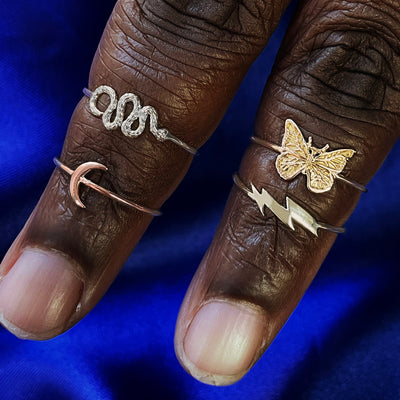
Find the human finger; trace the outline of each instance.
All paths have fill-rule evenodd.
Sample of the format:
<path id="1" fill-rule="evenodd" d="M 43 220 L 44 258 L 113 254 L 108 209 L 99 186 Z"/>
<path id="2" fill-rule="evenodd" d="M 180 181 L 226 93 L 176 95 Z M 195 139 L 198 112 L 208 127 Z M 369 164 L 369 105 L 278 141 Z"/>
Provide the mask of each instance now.
<path id="1" fill-rule="evenodd" d="M 192 160 L 191 149 L 200 147 L 216 127 L 249 66 L 264 46 L 288 1 L 280 0 L 265 2 L 253 0 L 242 3 L 210 1 L 199 4 L 195 1 L 180 2 L 119 0 L 106 27 L 91 68 L 87 95 L 79 103 L 72 117 L 58 166 L 37 206 L 1 264 L 0 311 L 3 324 L 18 336 L 35 339 L 45 339 L 59 334 L 82 318 L 103 295 L 157 211 L 183 178 Z M 128 121 L 123 108 L 126 104 L 141 114 Z M 105 94 L 119 107 L 115 119 L 113 110 L 104 111 L 110 101 Z"/>
<path id="2" fill-rule="evenodd" d="M 356 205 L 361 193 L 353 181 L 365 185 L 376 172 L 398 137 L 398 122 L 400 71 L 398 60 L 400 7 L 392 2 L 350 2 L 305 0 L 301 3 L 283 44 L 272 74 L 266 86 L 256 119 L 255 132 L 256 142 L 250 145 L 241 163 L 238 184 L 232 190 L 222 219 L 212 243 L 191 284 L 181 308 L 176 327 L 175 344 L 177 355 L 183 366 L 196 378 L 210 384 L 223 385 L 236 382 L 250 369 L 272 341 L 296 306 L 317 272 L 336 237 L 335 228 L 342 227 Z M 304 148 L 316 157 L 328 151 L 325 146 L 329 144 L 330 150 L 349 149 L 356 152 L 346 152 L 346 162 L 329 191 L 314 190 L 318 184 L 311 182 L 310 164 L 300 173 L 284 179 L 285 171 L 279 170 L 278 152 L 284 155 L 282 140 L 288 130 L 287 124 L 300 127 Z M 313 150 L 305 142 L 311 135 Z M 329 162 L 325 170 L 333 170 Z"/>

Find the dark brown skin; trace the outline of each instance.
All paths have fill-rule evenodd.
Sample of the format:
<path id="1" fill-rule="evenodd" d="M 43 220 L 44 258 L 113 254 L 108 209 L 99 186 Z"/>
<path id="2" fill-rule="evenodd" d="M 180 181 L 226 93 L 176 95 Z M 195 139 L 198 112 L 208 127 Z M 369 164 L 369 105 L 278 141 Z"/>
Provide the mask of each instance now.
<path id="1" fill-rule="evenodd" d="M 399 136 L 400 84 L 400 6 L 396 0 L 356 1 L 308 0 L 300 3 L 264 92 L 255 123 L 255 135 L 277 144 L 281 143 L 285 119 L 291 118 L 300 126 L 305 137 L 312 136 L 313 145 L 320 148 L 329 143 L 331 149 L 356 148 L 357 154 L 349 161 L 342 175 L 365 185 L 371 179 Z M 287 4 L 286 0 L 254 1 L 198 1 L 124 0 L 118 2 L 105 30 L 92 66 L 88 87 L 92 90 L 105 83 L 119 93 L 135 92 L 144 104 L 150 104 L 157 109 L 160 121 L 176 136 L 198 148 L 208 139 L 218 124 L 249 67 L 265 45 Z M 314 277 L 337 235 L 320 230 L 318 238 L 298 226 L 294 232 L 267 211 L 263 218 L 256 204 L 237 188 L 233 188 L 217 233 L 193 281 L 183 304 L 178 321 L 175 342 L 178 356 L 182 361 L 182 342 L 189 324 L 203 302 L 216 298 L 251 304 L 266 315 L 266 336 L 253 362 L 263 353 L 288 318 Z M 89 312 L 106 291 L 151 221 L 151 217 L 123 207 L 88 189 L 83 189 L 82 198 L 88 209 L 82 210 L 74 205 L 68 192 L 69 177 L 55 170 L 44 194 L 23 231 L 10 250 L 1 266 L 3 274 L 10 269 L 25 247 L 55 249 L 67 255 L 82 267 L 79 273 L 85 283 L 81 309 L 71 317 L 65 331 Z M 140 204 L 158 209 L 172 193 L 184 176 L 192 159 L 191 155 L 171 142 L 160 143 L 147 131 L 137 139 L 126 138 L 118 131 L 106 131 L 100 120 L 89 113 L 87 98 L 82 98 L 72 117 L 61 158 L 72 169 L 87 161 L 97 161 L 109 167 L 109 173 L 88 175 L 96 182 Z M 287 195 L 323 221 L 336 226 L 343 226 L 360 197 L 360 191 L 342 182 L 336 182 L 331 191 L 321 194 L 311 193 L 306 187 L 304 174 L 288 182 L 278 176 L 275 166 L 276 153 L 252 143 L 244 156 L 239 171 L 242 181 L 267 189 L 279 203 L 284 204 Z M 239 380 L 246 371 L 229 381 Z"/>
<path id="2" fill-rule="evenodd" d="M 370 2 L 339 2 L 312 0 L 302 3 L 285 39 L 271 76 L 264 92 L 255 123 L 255 135 L 277 144 L 281 143 L 285 118 L 293 118 L 301 128 L 305 137 L 312 136 L 314 146 L 321 148 L 328 142 L 332 149 L 343 148 L 357 149 L 357 153 L 348 163 L 343 175 L 363 184 L 367 183 L 378 169 L 399 136 L 400 38 L 400 7 L 396 2 L 384 1 L 369 6 Z M 268 211 L 262 216 L 256 204 L 237 188 L 233 188 L 217 232 L 205 258 L 194 278 L 180 313 L 176 343 L 182 340 L 186 324 L 190 321 L 202 302 L 215 298 L 228 298 L 257 305 L 265 310 L 268 338 L 260 349 L 259 356 L 263 353 L 289 317 L 313 279 L 335 239 L 335 234 L 320 230 L 318 239 L 307 231 L 297 228 L 295 232 L 279 221 Z M 305 208 L 313 211 L 319 220 L 341 227 L 350 215 L 360 196 L 360 191 L 338 181 L 329 192 L 318 194 L 310 192 L 306 186 L 306 177 L 302 175 L 289 182 L 280 179 L 275 166 L 276 153 L 253 143 L 248 149 L 241 163 L 239 174 L 247 185 L 252 181 L 258 188 L 265 187 L 279 203 L 285 205 L 285 197 L 289 196 Z"/>
<path id="3" fill-rule="evenodd" d="M 104 32 L 91 68 L 88 87 L 92 90 L 105 83 L 115 89 L 120 97 L 124 93 L 133 92 L 139 96 L 143 105 L 148 104 L 156 108 L 163 126 L 168 127 L 171 133 L 197 148 L 201 146 L 216 128 L 249 67 L 266 44 L 289 1 L 257 1 L 220 3 L 216 2 L 142 1 L 123 0 L 117 3 Z M 88 189 L 83 189 L 82 199 L 87 206 L 87 210 L 77 209 L 68 192 L 69 179 L 65 174 L 55 171 L 21 238 L 14 246 L 11 261 L 3 263 L 2 268 L 8 269 L 24 247 L 30 246 L 56 249 L 68 255 L 82 266 L 86 288 L 90 295 L 82 298 L 82 312 L 75 315 L 73 323 L 86 314 L 104 294 L 151 221 L 148 215 L 122 207 Z M 72 117 L 60 160 L 74 169 L 85 160 L 94 160 L 108 166 L 109 171 L 98 183 L 138 203 L 156 209 L 170 196 L 184 176 L 192 160 L 192 155 L 170 142 L 160 143 L 147 131 L 135 140 L 126 137 L 118 131 L 106 131 L 101 120 L 90 113 L 87 98 L 82 98 Z"/>
<path id="4" fill-rule="evenodd" d="M 377 13 L 372 7 L 363 7 L 362 14 L 357 15 L 357 7 L 351 6 L 353 32 L 349 34 L 326 31 L 333 21 L 337 30 L 351 23 L 345 16 L 338 17 L 338 5 L 327 1 L 323 8 L 320 0 L 307 2 L 297 18 L 306 21 L 312 13 L 315 22 L 291 29 L 287 36 L 273 74 L 265 90 L 256 120 L 255 135 L 275 143 L 280 143 L 285 119 L 292 118 L 301 126 L 305 137 L 312 136 L 316 147 L 322 148 L 328 142 L 335 148 L 357 148 L 356 156 L 348 162 L 344 175 L 364 184 L 370 180 L 385 158 L 398 136 L 399 127 L 397 118 L 400 114 L 387 109 L 387 103 L 393 108 L 400 98 L 387 97 L 400 87 L 400 64 L 389 67 L 388 62 L 395 54 L 380 54 L 386 42 L 392 40 L 395 46 L 395 37 L 380 38 L 378 34 L 357 34 L 357 30 L 364 30 L 365 22 L 354 18 L 368 17 L 368 12 Z M 303 229 L 292 230 L 268 212 L 263 218 L 256 204 L 238 189 L 234 187 L 210 251 L 214 255 L 208 261 L 212 268 L 213 279 L 204 296 L 214 297 L 223 294 L 255 303 L 265 308 L 270 316 L 276 316 L 279 329 L 310 283 L 335 239 L 335 234 L 320 230 L 318 238 Z M 306 186 L 306 178 L 303 174 L 288 183 L 278 176 L 275 165 L 276 153 L 253 143 L 249 148 L 241 164 L 239 173 L 243 180 L 267 189 L 279 203 L 285 204 L 285 197 L 289 196 L 305 208 L 311 208 L 319 220 L 338 226 L 343 226 L 357 203 L 361 192 L 342 182 L 337 182 L 329 192 L 318 194 L 310 192 Z"/>

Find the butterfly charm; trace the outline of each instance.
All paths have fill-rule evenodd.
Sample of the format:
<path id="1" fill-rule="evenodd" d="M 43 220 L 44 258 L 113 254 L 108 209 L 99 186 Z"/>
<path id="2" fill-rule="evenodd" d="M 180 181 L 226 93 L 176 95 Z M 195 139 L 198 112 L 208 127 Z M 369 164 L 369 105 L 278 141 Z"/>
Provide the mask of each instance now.
<path id="1" fill-rule="evenodd" d="M 299 128 L 293 120 L 287 119 L 285 123 L 285 131 L 281 147 L 281 153 L 276 160 L 276 167 L 279 174 L 284 180 L 291 180 L 300 173 L 307 175 L 307 188 L 311 191 L 317 193 L 322 193 L 330 190 L 336 178 L 341 178 L 340 174 L 346 165 L 348 159 L 354 155 L 355 151 L 351 149 L 341 149 L 328 152 L 329 144 L 320 149 L 312 146 L 312 139 L 310 136 L 307 143 Z"/>

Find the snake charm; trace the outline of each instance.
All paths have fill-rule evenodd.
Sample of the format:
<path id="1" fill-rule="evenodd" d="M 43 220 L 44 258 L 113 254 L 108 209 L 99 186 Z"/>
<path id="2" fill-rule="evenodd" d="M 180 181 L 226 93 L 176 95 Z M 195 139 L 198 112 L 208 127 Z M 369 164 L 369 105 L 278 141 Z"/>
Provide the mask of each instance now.
<path id="1" fill-rule="evenodd" d="M 137 137 L 144 132 L 148 117 L 150 120 L 150 130 L 157 140 L 162 141 L 166 140 L 169 135 L 168 129 L 158 128 L 158 115 L 156 110 L 151 106 L 142 106 L 139 97 L 132 93 L 127 93 L 121 96 L 119 100 L 114 89 L 109 86 L 101 85 L 91 94 L 89 106 L 91 113 L 97 117 L 102 117 L 103 124 L 107 130 L 112 130 L 120 128 L 123 134 L 128 137 Z M 102 94 L 108 95 L 110 102 L 106 110 L 104 111 L 99 110 L 97 106 L 98 100 Z M 125 111 L 128 103 L 131 103 L 133 108 L 127 118 L 125 118 Z M 112 121 L 112 117 L 115 112 L 115 117 Z M 135 129 L 133 127 L 134 123 L 137 125 Z"/>

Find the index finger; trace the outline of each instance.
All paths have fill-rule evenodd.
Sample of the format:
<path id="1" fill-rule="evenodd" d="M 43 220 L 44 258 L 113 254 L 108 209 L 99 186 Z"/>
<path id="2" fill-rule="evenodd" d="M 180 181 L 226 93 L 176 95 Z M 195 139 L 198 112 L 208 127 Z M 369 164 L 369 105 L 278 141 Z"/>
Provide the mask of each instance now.
<path id="1" fill-rule="evenodd" d="M 27 223 L 1 264 L 0 309 L 4 325 L 20 336 L 43 339 L 57 335 L 75 323 L 87 313 L 102 296 L 151 221 L 151 216 L 142 210 L 157 211 L 183 178 L 192 160 L 189 148 L 163 138 L 166 127 L 173 138 L 197 149 L 211 134 L 219 122 L 248 68 L 262 49 L 286 6 L 287 0 L 270 1 L 222 2 L 211 0 L 199 7 L 197 2 L 119 0 L 107 24 L 93 62 L 88 87 L 93 94 L 92 99 L 83 98 L 78 105 L 71 120 L 60 160 L 62 169 L 54 172 L 42 197 Z M 96 185 L 82 191 L 82 203 L 79 198 L 77 187 L 87 169 L 101 164 L 106 172 L 89 177 Z M 102 112 L 101 103 L 108 100 L 105 95 L 95 98 L 104 89 L 118 106 L 114 121 L 113 110 Z M 141 109 L 141 119 L 136 113 L 131 121 L 124 109 L 128 102 L 134 110 Z M 132 209 L 121 203 L 123 199 L 144 207 Z M 74 190 L 70 190 L 70 182 L 77 184 Z"/>

